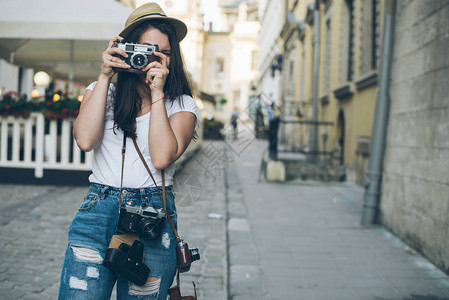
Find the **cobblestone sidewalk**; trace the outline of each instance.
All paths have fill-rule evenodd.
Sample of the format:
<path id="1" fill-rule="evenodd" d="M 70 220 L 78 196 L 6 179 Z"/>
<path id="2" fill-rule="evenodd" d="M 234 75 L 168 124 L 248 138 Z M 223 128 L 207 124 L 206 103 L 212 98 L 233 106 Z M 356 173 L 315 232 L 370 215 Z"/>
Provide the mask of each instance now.
<path id="1" fill-rule="evenodd" d="M 41 300 L 56 299 L 58 294 L 60 273 L 67 241 L 67 231 L 74 215 L 87 191 L 88 187 L 1 184 L 0 192 L 0 299 L 37 299 Z M 193 263 L 190 271 L 181 275 L 181 287 L 183 295 L 193 295 L 192 279 L 197 284 L 199 299 L 227 299 L 226 282 L 227 278 L 226 253 L 226 208 L 223 176 L 212 176 L 205 166 L 201 166 L 192 158 L 179 172 L 175 183 L 178 218 L 179 234 L 190 246 L 199 248 L 201 259 Z"/>

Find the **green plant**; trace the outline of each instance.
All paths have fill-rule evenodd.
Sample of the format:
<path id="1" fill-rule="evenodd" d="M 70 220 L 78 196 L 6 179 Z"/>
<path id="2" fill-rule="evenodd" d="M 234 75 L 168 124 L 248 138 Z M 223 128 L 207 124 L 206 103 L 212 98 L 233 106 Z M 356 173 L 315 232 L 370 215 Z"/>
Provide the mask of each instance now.
<path id="1" fill-rule="evenodd" d="M 58 101 L 54 101 L 50 100 L 45 102 L 44 108 L 46 117 L 51 119 L 56 118 L 62 118 L 75 117 L 79 114 L 80 104 L 81 104 L 77 99 L 71 98 L 65 98 L 58 99 Z"/>
<path id="2" fill-rule="evenodd" d="M 25 96 L 21 96 L 16 92 L 7 92 L 0 100 L 0 115 L 5 116 L 28 117 L 31 112 L 39 110 L 40 104 L 32 101 L 28 101 Z"/>
<path id="3" fill-rule="evenodd" d="M 220 131 L 224 128 L 224 124 L 222 122 L 213 120 L 205 119 L 203 125 L 204 129 L 204 136 L 203 134 L 204 139 L 221 139 L 224 137 L 223 136 Z"/>
<path id="4" fill-rule="evenodd" d="M 8 92 L 2 97 L 0 97 L 0 115 L 5 116 L 28 117 L 31 112 L 41 112 L 45 114 L 46 118 L 53 119 L 76 117 L 79 113 L 80 105 L 81 104 L 77 99 L 65 97 L 61 98 L 57 96 L 52 100 L 45 101 L 40 98 L 29 99 L 24 95 L 20 96 L 17 92 Z"/>

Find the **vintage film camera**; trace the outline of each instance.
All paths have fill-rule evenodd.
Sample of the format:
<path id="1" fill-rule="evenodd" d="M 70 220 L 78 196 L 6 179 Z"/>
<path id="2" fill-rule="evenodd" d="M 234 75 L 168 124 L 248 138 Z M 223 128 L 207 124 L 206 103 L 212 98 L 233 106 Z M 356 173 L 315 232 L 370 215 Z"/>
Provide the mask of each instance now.
<path id="1" fill-rule="evenodd" d="M 154 61 L 158 61 L 160 59 L 152 53 L 156 51 L 160 51 L 158 45 L 154 44 L 149 45 L 137 44 L 122 42 L 117 42 L 112 46 L 124 50 L 128 54 L 127 58 L 118 55 L 116 56 L 132 67 L 128 69 L 115 68 L 119 71 L 124 71 L 137 73 L 141 73 L 141 70 L 150 63 Z"/>
<path id="2" fill-rule="evenodd" d="M 182 273 L 189 271 L 191 266 L 191 263 L 195 261 L 200 259 L 200 256 L 198 248 L 189 248 L 187 243 L 182 240 L 179 240 L 181 241 L 177 243 L 176 249 L 179 268 L 179 272 Z"/>
<path id="3" fill-rule="evenodd" d="M 159 235 L 166 219 L 165 211 L 161 208 L 157 209 L 151 206 L 141 205 L 137 206 L 131 201 L 127 201 L 124 206 L 120 208 L 119 217 L 117 227 L 117 233 L 128 233 L 137 234 L 152 239 Z"/>
<path id="4" fill-rule="evenodd" d="M 141 286 L 145 284 L 151 270 L 144 264 L 144 245 L 139 241 L 135 239 L 131 246 L 129 241 L 125 240 L 130 236 L 126 235 L 114 235 L 112 239 L 102 264 L 118 275 L 119 274 L 137 285 Z"/>

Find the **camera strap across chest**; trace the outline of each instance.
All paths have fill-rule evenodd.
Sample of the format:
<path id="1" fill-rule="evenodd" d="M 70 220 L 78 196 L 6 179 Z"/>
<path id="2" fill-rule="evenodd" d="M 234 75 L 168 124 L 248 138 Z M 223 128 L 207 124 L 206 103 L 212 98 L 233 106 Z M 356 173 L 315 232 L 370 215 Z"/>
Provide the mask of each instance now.
<path id="1" fill-rule="evenodd" d="M 178 234 L 170 215 L 167 210 L 166 205 L 165 180 L 164 170 L 161 170 L 162 184 L 162 196 L 156 182 L 148 165 L 145 160 L 134 137 L 133 139 L 133 143 L 138 154 L 143 164 L 150 176 L 156 188 L 158 193 L 162 200 L 164 209 L 171 226 L 176 237 L 178 243 L 182 241 Z M 194 288 L 195 296 L 187 296 L 181 297 L 180 290 L 180 269 L 178 264 L 178 269 L 176 273 L 176 278 L 177 286 L 169 290 L 177 289 L 180 299 L 187 300 L 197 300 L 197 295 L 196 286 L 194 282 L 192 281 Z M 124 135 L 122 150 L 122 159 L 121 174 L 120 195 L 119 208 L 121 207 L 122 199 L 123 179 L 125 155 L 126 151 L 126 135 Z"/>
<path id="2" fill-rule="evenodd" d="M 163 203 L 163 206 L 168 219 L 178 242 L 182 241 L 181 240 L 178 234 L 170 215 L 167 209 L 166 204 L 165 180 L 165 175 L 164 170 L 161 170 L 162 186 L 162 197 L 161 195 L 157 184 L 148 165 L 145 160 L 135 139 L 136 138 L 133 138 L 133 142 L 136 150 L 144 166 L 152 179 L 152 180 Z"/>
<path id="3" fill-rule="evenodd" d="M 122 203 L 122 194 L 123 186 L 124 168 L 125 157 L 126 147 L 126 134 L 124 134 L 123 139 L 123 143 L 121 151 L 122 152 L 122 156 L 121 173 L 120 191 L 119 200 L 119 210 L 120 210 Z"/>

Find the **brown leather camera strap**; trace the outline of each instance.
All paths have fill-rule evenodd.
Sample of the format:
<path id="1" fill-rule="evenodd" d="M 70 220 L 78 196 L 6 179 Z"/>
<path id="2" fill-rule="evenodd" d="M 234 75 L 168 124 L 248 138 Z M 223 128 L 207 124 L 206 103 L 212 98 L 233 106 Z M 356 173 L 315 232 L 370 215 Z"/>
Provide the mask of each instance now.
<path id="1" fill-rule="evenodd" d="M 181 296 L 181 298 L 177 298 L 177 299 L 186 300 L 197 300 L 197 294 L 196 285 L 194 281 L 192 281 L 192 282 L 194 289 L 194 296 Z M 180 274 L 179 265 L 177 270 L 176 277 L 176 286 L 169 289 L 177 289 L 180 297 L 180 288 L 181 284 L 180 283 Z"/>
<path id="2" fill-rule="evenodd" d="M 166 205 L 165 182 L 165 175 L 164 170 L 161 170 L 162 184 L 162 196 L 159 189 L 150 169 L 144 158 L 136 141 L 133 137 L 133 142 L 136 150 L 140 158 L 151 178 L 156 188 L 158 193 L 162 200 L 164 208 L 174 233 L 177 239 L 178 244 L 181 240 L 174 225 L 170 215 L 167 210 Z M 122 158 L 121 177 L 120 196 L 119 209 L 121 206 L 122 198 L 123 178 L 124 164 L 126 148 L 126 135 L 124 135 L 122 150 Z M 197 295 L 196 286 L 194 282 L 192 281 L 194 288 L 194 296 L 186 296 L 180 298 L 186 300 L 197 300 Z M 180 270 L 178 264 L 178 271 L 177 269 L 176 280 L 179 289 L 180 286 Z"/>
<path id="3" fill-rule="evenodd" d="M 170 215 L 167 210 L 166 205 L 165 183 L 165 177 L 164 170 L 161 170 L 162 184 L 162 197 L 161 195 L 157 184 L 148 165 L 145 160 L 135 139 L 136 138 L 133 138 L 133 142 L 136 150 L 147 171 L 152 179 L 155 186 L 156 186 L 157 190 L 158 193 L 162 200 L 164 208 L 174 233 L 179 243 L 181 240 L 178 234 Z M 124 144 L 125 146 L 125 141 Z"/>
<path id="4" fill-rule="evenodd" d="M 121 173 L 121 180 L 120 187 L 119 204 L 119 210 L 120 210 L 122 202 L 122 193 L 123 185 L 124 167 L 125 158 L 126 146 L 126 135 L 125 133 L 123 139 L 122 152 L 122 156 Z"/>

